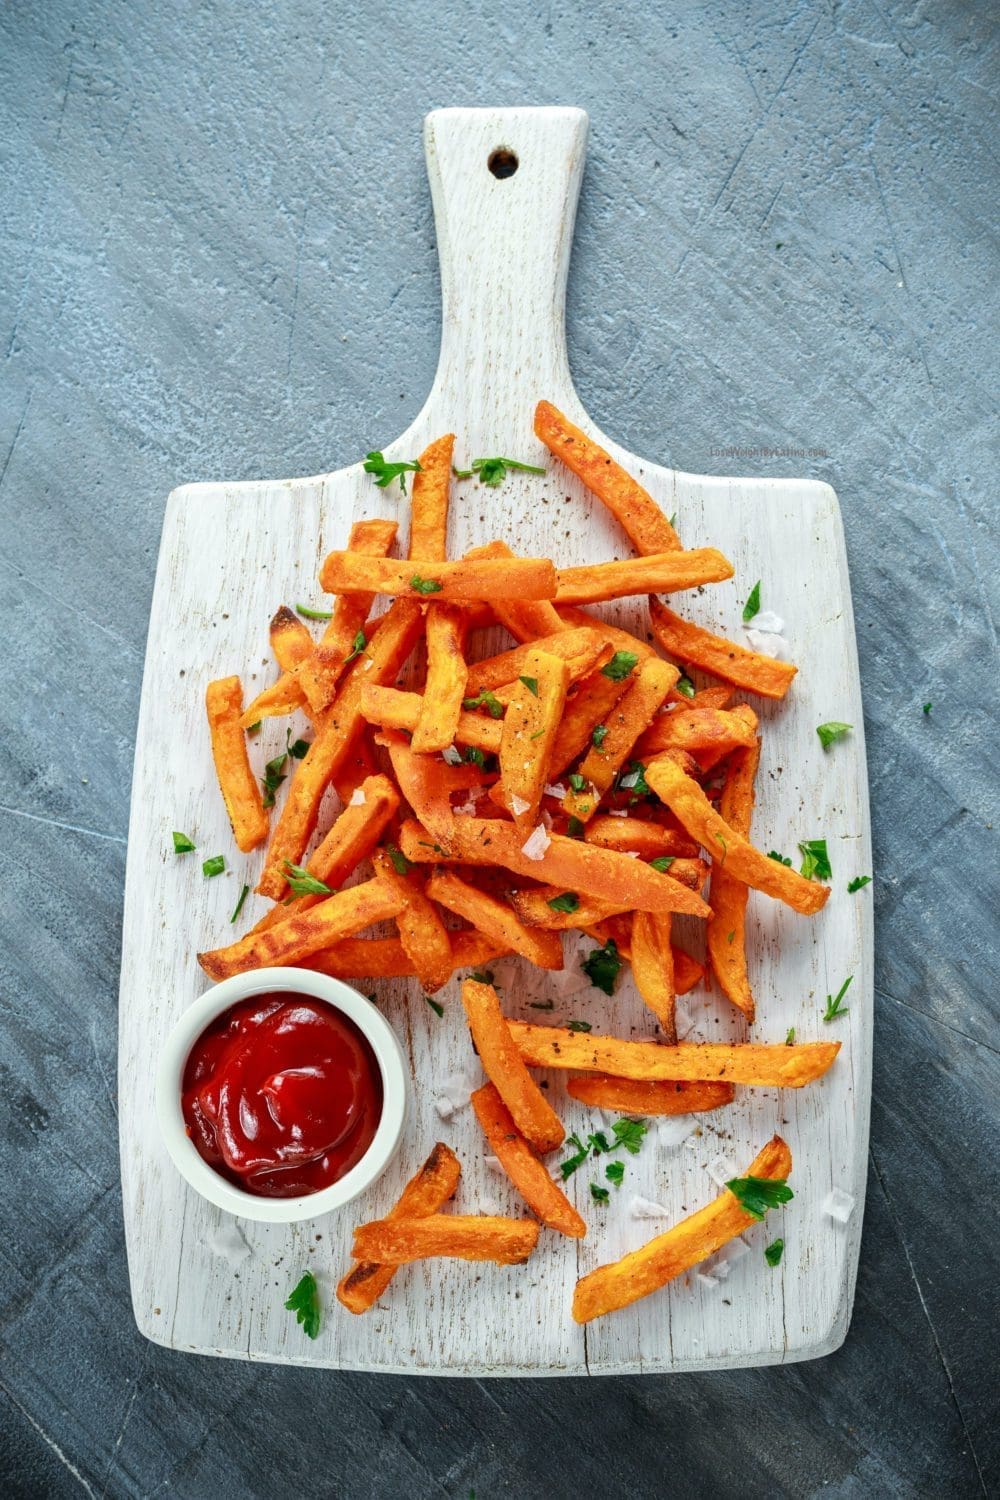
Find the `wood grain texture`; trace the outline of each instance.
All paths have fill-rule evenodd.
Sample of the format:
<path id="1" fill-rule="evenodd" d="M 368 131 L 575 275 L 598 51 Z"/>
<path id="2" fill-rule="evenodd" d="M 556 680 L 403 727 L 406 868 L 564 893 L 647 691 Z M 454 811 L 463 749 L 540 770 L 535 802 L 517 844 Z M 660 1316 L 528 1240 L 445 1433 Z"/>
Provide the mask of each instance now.
<path id="1" fill-rule="evenodd" d="M 782 614 L 800 674 L 786 704 L 761 706 L 765 737 L 754 836 L 765 847 L 793 851 L 798 840 L 826 835 L 833 856 L 834 896 L 812 923 L 751 894 L 748 924 L 762 1040 L 820 1037 L 823 999 L 852 972 L 851 1009 L 836 1031 L 845 1051 L 828 1078 L 800 1094 L 742 1093 L 683 1148 L 652 1140 L 628 1165 L 628 1189 L 663 1203 L 674 1220 L 714 1193 L 707 1166 L 720 1151 L 742 1168 L 779 1128 L 794 1154 L 796 1203 L 748 1238 L 755 1252 L 738 1261 L 723 1292 L 688 1279 L 584 1331 L 570 1323 L 569 1300 L 575 1276 L 641 1242 L 650 1229 L 623 1212 L 591 1211 L 586 1170 L 569 1184 L 593 1228 L 579 1245 L 548 1237 L 528 1268 L 417 1266 L 397 1277 L 390 1296 L 363 1320 L 332 1312 L 318 1341 L 305 1350 L 274 1289 L 273 1263 L 300 1264 L 320 1233 L 333 1279 L 347 1266 L 352 1224 L 384 1213 L 438 1134 L 456 1148 L 464 1164 L 456 1211 L 518 1211 L 513 1191 L 486 1170 L 476 1121 L 468 1108 L 443 1125 L 434 1106 L 434 1081 L 472 1061 L 456 990 L 444 989 L 441 1021 L 405 982 L 378 985 L 379 1001 L 409 1049 L 416 1089 L 407 1145 L 385 1179 L 355 1208 L 312 1225 L 240 1225 L 252 1250 L 237 1283 L 209 1246 L 222 1215 L 184 1188 L 157 1139 L 149 1085 L 159 1045 L 177 1013 L 204 987 L 193 954 L 221 939 L 242 880 L 254 883 L 258 858 L 236 856 L 212 779 L 199 698 L 209 678 L 246 669 L 248 697 L 268 680 L 266 625 L 277 603 L 316 600 L 315 569 L 360 515 L 396 516 L 401 502 L 374 487 L 358 466 L 309 480 L 183 487 L 168 502 L 151 622 L 136 758 L 123 946 L 120 1053 L 123 1184 L 134 1307 L 141 1331 L 174 1348 L 345 1368 L 464 1374 L 558 1374 L 727 1368 L 808 1358 L 835 1348 L 844 1337 L 853 1293 L 864 1190 L 871 1059 L 872 936 L 870 894 L 847 895 L 846 880 L 871 868 L 861 707 L 847 567 L 837 499 L 828 485 L 807 481 L 704 478 L 648 464 L 596 433 L 672 514 L 687 546 L 718 545 L 736 565 L 736 579 L 682 600 L 683 611 L 707 627 L 734 632 L 749 585 L 766 577 L 767 606 Z M 444 430 L 457 432 L 456 465 L 492 452 L 544 463 L 531 423 L 534 401 L 545 395 L 594 433 L 571 386 L 563 334 L 565 283 L 587 122 L 581 111 L 446 111 L 428 117 L 426 143 L 442 267 L 443 333 L 437 378 L 423 410 L 386 456 L 412 457 Z M 544 479 L 512 474 L 499 491 L 456 484 L 448 537 L 452 556 L 493 537 L 566 566 L 625 554 L 622 536 L 571 475 L 551 464 Z M 679 1003 L 681 1035 L 719 1041 L 741 1035 L 720 1002 L 697 991 Z M 549 979 L 507 960 L 495 965 L 512 1013 L 553 992 Z M 191 832 L 201 853 L 227 852 L 230 876 L 204 883 L 194 865 L 167 852 L 172 827 Z M 613 1030 L 622 1035 L 649 1035 L 649 1015 L 628 984 L 614 1001 Z M 554 1019 L 575 1015 L 612 1030 L 604 997 L 589 989 L 558 1000 Z M 856 725 L 852 737 L 824 756 L 814 726 L 834 716 Z M 571 1131 L 594 1122 L 553 1077 L 550 1096 Z M 835 1226 L 820 1210 L 832 1186 L 855 1197 L 851 1223 Z M 498 182 L 485 166 L 498 144 L 517 151 L 518 173 Z M 779 1272 L 767 1270 L 759 1251 L 775 1232 L 788 1246 Z M 262 763 L 279 744 L 277 728 L 265 724 L 256 752 Z M 625 604 L 607 616 L 636 626 L 641 611 Z M 243 924 L 260 914 L 248 900 Z"/>

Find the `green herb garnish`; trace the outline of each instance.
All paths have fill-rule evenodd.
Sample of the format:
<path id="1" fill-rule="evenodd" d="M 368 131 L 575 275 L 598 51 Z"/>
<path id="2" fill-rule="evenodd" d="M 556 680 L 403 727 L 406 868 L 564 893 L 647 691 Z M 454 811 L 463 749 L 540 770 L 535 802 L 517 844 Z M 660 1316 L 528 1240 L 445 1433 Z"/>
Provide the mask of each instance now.
<path id="1" fill-rule="evenodd" d="M 299 603 L 295 607 L 300 616 L 315 621 L 329 621 L 332 617 L 332 611 L 326 611 L 316 610 Z"/>
<path id="2" fill-rule="evenodd" d="M 529 1002 L 529 1008 L 536 1009 L 542 1011 L 551 1011 L 555 1009 L 554 1001 L 551 999 L 541 1002 Z"/>
<path id="3" fill-rule="evenodd" d="M 363 471 L 374 476 L 376 487 L 385 488 L 398 477 L 402 493 L 406 494 L 405 472 L 422 472 L 420 463 L 416 461 L 386 461 L 381 451 L 372 451 L 367 454 L 363 467 Z"/>
<path id="4" fill-rule="evenodd" d="M 834 743 L 845 736 L 854 726 L 838 721 L 831 721 L 817 726 L 816 732 L 825 751 Z"/>
<path id="5" fill-rule="evenodd" d="M 485 767 L 485 754 L 480 748 L 473 746 L 467 746 L 463 753 L 463 758 L 466 763 L 474 764 L 481 769 Z"/>
<path id="6" fill-rule="evenodd" d="M 295 1312 L 298 1323 L 302 1325 L 307 1336 L 311 1339 L 315 1339 L 319 1333 L 321 1321 L 321 1310 L 318 1285 L 312 1273 L 307 1271 L 290 1294 L 284 1305 L 287 1310 Z"/>
<path id="7" fill-rule="evenodd" d="M 621 1186 L 624 1177 L 625 1169 L 624 1163 L 620 1161 L 614 1161 L 607 1164 L 605 1171 L 605 1177 L 617 1187 Z"/>
<path id="8" fill-rule="evenodd" d="M 301 738 L 288 745 L 288 753 L 292 758 L 301 760 L 305 758 L 310 747 L 310 742 Z"/>
<path id="9" fill-rule="evenodd" d="M 485 970 L 475 970 L 468 976 L 472 981 L 492 986 L 495 978 L 493 971 Z"/>
<path id="10" fill-rule="evenodd" d="M 538 474 L 543 474 L 547 471 L 543 468 L 505 457 L 493 457 L 474 459 L 469 469 L 465 470 L 452 469 L 456 478 L 465 479 L 477 474 L 482 484 L 491 487 L 499 487 L 509 470 Z"/>
<path id="11" fill-rule="evenodd" d="M 518 679 L 528 690 L 533 696 L 538 697 L 538 682 L 536 678 L 521 675 Z"/>
<path id="12" fill-rule="evenodd" d="M 172 832 L 173 847 L 175 854 L 181 854 L 194 851 L 197 847 L 192 840 L 185 834 L 177 831 Z"/>
<path id="13" fill-rule="evenodd" d="M 772 860 L 787 867 L 791 867 L 792 861 L 775 850 L 768 852 L 767 857 Z"/>
<path id="14" fill-rule="evenodd" d="M 800 842 L 798 847 L 803 856 L 803 861 L 800 872 L 805 878 L 823 880 L 831 878 L 832 872 L 827 849 L 827 842 L 824 838 Z"/>
<path id="15" fill-rule="evenodd" d="M 424 596 L 443 591 L 443 586 L 439 581 L 421 578 L 419 575 L 414 575 L 409 581 L 410 587 L 420 594 Z"/>
<path id="16" fill-rule="evenodd" d="M 424 999 L 432 1010 L 436 1013 L 439 1018 L 442 1018 L 444 1014 L 444 1007 L 438 1002 L 434 1000 L 431 996 L 424 994 Z"/>
<path id="17" fill-rule="evenodd" d="M 332 895 L 332 889 L 322 881 L 311 875 L 305 867 L 291 862 L 286 859 L 284 863 L 288 885 L 293 895 L 297 897 L 309 895 Z"/>
<path id="18" fill-rule="evenodd" d="M 796 1028 L 793 1026 L 788 1029 L 786 1034 L 785 1043 L 786 1046 L 791 1046 L 795 1043 Z"/>
<path id="19" fill-rule="evenodd" d="M 828 995 L 826 1001 L 826 1008 L 822 1019 L 828 1023 L 847 1013 L 848 1008 L 842 1005 L 843 998 L 853 979 L 853 974 L 846 979 L 835 997 Z"/>
<path id="20" fill-rule="evenodd" d="M 572 790 L 579 793 L 585 790 L 587 784 L 586 779 L 582 774 L 575 772 L 570 774 L 568 779 Z"/>
<path id="21" fill-rule="evenodd" d="M 493 719 L 501 719 L 504 714 L 504 706 L 489 689 L 484 689 L 477 696 L 464 699 L 462 703 L 462 709 L 470 711 L 480 707 L 485 707 Z"/>
<path id="22" fill-rule="evenodd" d="M 933 706 L 931 702 L 926 702 L 923 706 L 923 711 L 924 715 L 929 715 L 931 712 Z"/>
<path id="23" fill-rule="evenodd" d="M 848 893 L 852 893 L 864 887 L 872 881 L 872 877 L 867 875 L 853 878 L 847 885 L 847 889 Z"/>
<path id="24" fill-rule="evenodd" d="M 249 884 L 244 884 L 240 895 L 230 919 L 231 925 L 237 921 L 247 896 L 251 890 Z"/>
<path id="25" fill-rule="evenodd" d="M 764 1256 L 766 1261 L 772 1268 L 777 1267 L 781 1260 L 784 1249 L 784 1240 L 779 1237 L 764 1249 Z"/>
<path id="26" fill-rule="evenodd" d="M 579 908 L 580 900 L 578 893 L 571 891 L 567 891 L 547 901 L 547 905 L 554 911 L 568 913 L 574 912 Z"/>
<path id="27" fill-rule="evenodd" d="M 743 609 L 742 616 L 744 623 L 749 622 L 759 613 L 761 606 L 761 598 L 760 594 L 761 582 L 759 579 L 750 592 Z"/>
<path id="28" fill-rule="evenodd" d="M 591 738 L 593 746 L 599 749 L 603 744 L 608 732 L 607 726 L 603 724 L 597 724 L 592 731 Z"/>
<path id="29" fill-rule="evenodd" d="M 615 1149 L 621 1148 L 634 1155 L 639 1154 L 644 1138 L 648 1131 L 648 1127 L 643 1121 L 623 1118 L 613 1123 L 613 1132 L 616 1138 Z"/>
<path id="30" fill-rule="evenodd" d="M 629 676 L 638 663 L 639 659 L 638 655 L 629 651 L 620 650 L 615 652 L 611 659 L 600 670 L 602 675 L 613 681 L 620 681 Z"/>
<path id="31" fill-rule="evenodd" d="M 356 634 L 353 640 L 351 652 L 344 659 L 345 665 L 350 663 L 358 656 L 364 652 L 367 642 L 364 632 L 360 629 Z"/>
<path id="32" fill-rule="evenodd" d="M 756 1220 L 762 1220 L 769 1209 L 791 1200 L 794 1196 L 785 1179 L 774 1179 L 749 1176 L 742 1178 L 734 1178 L 724 1185 L 736 1198 L 746 1213 Z"/>
<path id="33" fill-rule="evenodd" d="M 568 819 L 567 828 L 567 836 L 571 838 L 578 839 L 582 838 L 584 833 L 584 825 L 581 819 L 575 816 Z"/>
<path id="34" fill-rule="evenodd" d="M 690 699 L 695 697 L 696 690 L 693 682 L 687 675 L 683 675 L 676 684 L 676 690 L 684 696 Z"/>
<path id="35" fill-rule="evenodd" d="M 567 1022 L 567 1029 L 573 1032 L 592 1032 L 592 1024 L 581 1020 L 573 1019 Z"/>
<path id="36" fill-rule="evenodd" d="M 674 862 L 676 857 L 668 856 L 659 856 L 650 861 L 650 867 L 656 870 L 660 873 L 667 873 Z"/>
<path id="37" fill-rule="evenodd" d="M 204 876 L 210 878 L 221 874 L 225 868 L 225 858 L 222 854 L 211 857 L 204 861 L 202 867 Z"/>
<path id="38" fill-rule="evenodd" d="M 610 1193 L 608 1189 L 599 1186 L 591 1182 L 590 1187 L 591 1198 L 595 1201 L 602 1204 L 606 1204 L 610 1198 Z"/>
<path id="39" fill-rule="evenodd" d="M 611 939 L 602 947 L 593 949 L 582 963 L 582 967 L 593 985 L 601 990 L 609 996 L 613 995 L 615 983 L 623 962 L 619 955 L 615 939 Z"/>
<path id="40" fill-rule="evenodd" d="M 579 1136 L 574 1133 L 567 1136 L 567 1143 L 577 1148 L 573 1155 L 560 1163 L 561 1178 L 565 1181 L 588 1159 L 590 1147 L 579 1140 Z"/>
<path id="41" fill-rule="evenodd" d="M 403 853 L 399 850 L 397 846 L 391 844 L 386 846 L 386 851 L 395 870 L 399 875 L 407 875 L 412 867 L 411 863 Z"/>

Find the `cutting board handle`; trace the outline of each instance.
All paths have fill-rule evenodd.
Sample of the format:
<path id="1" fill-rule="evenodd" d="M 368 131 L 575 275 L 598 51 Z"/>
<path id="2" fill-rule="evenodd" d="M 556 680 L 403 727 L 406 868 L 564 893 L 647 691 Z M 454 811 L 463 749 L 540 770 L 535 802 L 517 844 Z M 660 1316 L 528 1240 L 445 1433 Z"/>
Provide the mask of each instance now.
<path id="1" fill-rule="evenodd" d="M 527 414 L 541 394 L 576 408 L 566 352 L 564 320 L 566 283 L 575 215 L 583 169 L 588 119 L 583 109 L 561 108 L 441 109 L 425 119 L 425 151 L 435 214 L 442 283 L 442 341 L 437 375 L 428 405 L 445 426 L 461 392 L 463 408 L 474 400 L 484 419 L 479 441 L 489 442 L 489 411 L 507 411 L 514 393 Z M 507 421 L 497 422 L 497 440 L 510 429 Z"/>

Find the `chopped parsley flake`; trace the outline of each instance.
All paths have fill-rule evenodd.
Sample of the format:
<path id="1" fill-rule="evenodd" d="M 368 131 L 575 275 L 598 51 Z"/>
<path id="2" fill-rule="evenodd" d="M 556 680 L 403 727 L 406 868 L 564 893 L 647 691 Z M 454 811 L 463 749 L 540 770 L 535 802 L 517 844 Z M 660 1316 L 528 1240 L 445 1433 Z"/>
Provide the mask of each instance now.
<path id="1" fill-rule="evenodd" d="M 784 1239 L 778 1238 L 765 1248 L 764 1255 L 767 1264 L 773 1268 L 777 1267 L 781 1260 L 784 1249 Z"/>
<path id="2" fill-rule="evenodd" d="M 386 851 L 396 872 L 401 875 L 406 875 L 412 867 L 411 863 L 403 853 L 394 845 L 387 845 Z"/>
<path id="3" fill-rule="evenodd" d="M 518 679 L 528 690 L 533 696 L 538 697 L 538 682 L 537 678 L 522 675 Z"/>
<path id="4" fill-rule="evenodd" d="M 175 831 L 172 833 L 173 847 L 175 854 L 181 854 L 194 851 L 197 847 L 192 840 L 186 835 L 180 832 Z"/>
<path id="5" fill-rule="evenodd" d="M 853 893 L 863 888 L 872 881 L 872 876 L 857 876 L 847 883 L 847 889 L 848 893 Z"/>
<path id="6" fill-rule="evenodd" d="M 762 1220 L 769 1209 L 791 1200 L 794 1196 L 785 1179 L 774 1179 L 749 1176 L 730 1180 L 724 1185 L 735 1196 L 746 1213 L 756 1220 Z"/>
<path id="7" fill-rule="evenodd" d="M 601 674 L 612 681 L 620 681 L 629 676 L 638 663 L 639 658 L 637 654 L 629 651 L 620 650 L 615 652 L 613 656 L 601 670 Z"/>
<path id="8" fill-rule="evenodd" d="M 590 1187 L 591 1198 L 595 1201 L 602 1204 L 606 1204 L 610 1198 L 610 1194 L 609 1190 L 591 1182 Z"/>
<path id="9" fill-rule="evenodd" d="M 650 861 L 650 867 L 661 873 L 667 873 L 674 862 L 676 857 L 672 856 L 659 856 Z"/>
<path id="10" fill-rule="evenodd" d="M 285 860 L 284 865 L 287 872 L 286 878 L 292 894 L 297 897 L 309 895 L 332 895 L 332 889 L 322 881 L 311 875 L 305 867 Z"/>
<path id="11" fill-rule="evenodd" d="M 376 486 L 384 489 L 398 477 L 402 494 L 406 494 L 405 472 L 422 472 L 420 463 L 416 461 L 386 461 L 382 452 L 377 450 L 368 453 L 362 469 L 374 477 Z"/>
<path id="12" fill-rule="evenodd" d="M 581 965 L 593 985 L 609 996 L 613 996 L 615 983 L 623 962 L 618 952 L 617 945 L 613 938 L 602 947 L 593 949 Z"/>
<path id="13" fill-rule="evenodd" d="M 572 891 L 568 891 L 548 900 L 546 904 L 555 912 L 573 913 L 578 909 L 580 902 L 579 894 Z"/>
<path id="14" fill-rule="evenodd" d="M 438 580 L 424 579 L 418 575 L 414 575 L 409 581 L 410 587 L 416 592 L 422 595 L 427 595 L 443 591 L 443 586 Z"/>
<path id="15" fill-rule="evenodd" d="M 824 1013 L 823 1020 L 828 1023 L 847 1013 L 848 1008 L 842 1005 L 842 1001 L 853 979 L 853 974 L 846 979 L 835 997 L 828 995 L 826 1001 L 826 1008 Z"/>
<path id="16" fill-rule="evenodd" d="M 761 607 L 761 582 L 759 579 L 750 592 L 742 612 L 742 618 L 745 624 L 753 619 L 759 612 Z"/>
<path id="17" fill-rule="evenodd" d="M 315 1278 L 311 1272 L 306 1272 L 291 1293 L 284 1305 L 287 1310 L 295 1312 L 298 1323 L 302 1325 L 306 1334 L 311 1340 L 318 1336 L 321 1320 L 321 1309 L 318 1286 Z"/>
<path id="18" fill-rule="evenodd" d="M 592 1025 L 585 1021 L 574 1019 L 567 1022 L 567 1029 L 573 1032 L 586 1032 L 588 1033 L 592 1031 Z"/>
<path id="19" fill-rule="evenodd" d="M 479 707 L 485 707 L 493 719 L 501 719 L 504 714 L 504 708 L 502 704 L 490 690 L 483 690 L 477 696 L 464 699 L 462 705 L 464 710 L 470 711 Z"/>
<path id="20" fill-rule="evenodd" d="M 222 854 L 211 857 L 204 861 L 202 866 L 203 874 L 207 879 L 221 874 L 225 868 L 225 858 Z"/>
<path id="21" fill-rule="evenodd" d="M 498 487 L 503 481 L 508 471 L 512 470 L 540 475 L 546 472 L 544 468 L 532 465 L 516 460 L 500 456 L 474 459 L 469 469 L 465 470 L 452 469 L 456 478 L 463 479 L 478 475 L 481 484 L 491 487 Z"/>
<path id="22" fill-rule="evenodd" d="M 803 858 L 800 874 L 809 879 L 825 880 L 831 878 L 832 872 L 827 849 L 827 842 L 825 838 L 800 842 L 798 846 Z"/>
<path id="23" fill-rule="evenodd" d="M 854 727 L 849 724 L 836 721 L 831 721 L 817 726 L 816 732 L 821 742 L 823 749 L 827 750 L 830 746 L 843 737 Z"/>
<path id="24" fill-rule="evenodd" d="M 690 699 L 694 698 L 696 690 L 693 682 L 687 675 L 683 675 L 676 684 L 676 690 L 684 696 Z"/>

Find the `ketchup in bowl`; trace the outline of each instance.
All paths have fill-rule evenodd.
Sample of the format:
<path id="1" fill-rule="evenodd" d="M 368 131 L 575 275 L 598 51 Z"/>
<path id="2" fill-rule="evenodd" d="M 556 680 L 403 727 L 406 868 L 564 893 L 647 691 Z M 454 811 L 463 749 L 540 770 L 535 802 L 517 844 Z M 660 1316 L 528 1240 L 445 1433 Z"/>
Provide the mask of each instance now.
<path id="1" fill-rule="evenodd" d="M 373 1140 L 383 1109 L 382 1075 L 371 1047 L 354 1022 L 324 1002 L 289 991 L 259 995 L 231 1007 L 206 1029 L 192 1046 L 183 1074 L 181 1103 L 187 1132 L 202 1158 L 224 1177 L 249 1193 L 273 1198 L 313 1194 L 339 1180 L 363 1157 Z"/>

